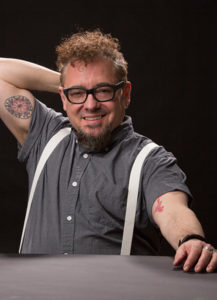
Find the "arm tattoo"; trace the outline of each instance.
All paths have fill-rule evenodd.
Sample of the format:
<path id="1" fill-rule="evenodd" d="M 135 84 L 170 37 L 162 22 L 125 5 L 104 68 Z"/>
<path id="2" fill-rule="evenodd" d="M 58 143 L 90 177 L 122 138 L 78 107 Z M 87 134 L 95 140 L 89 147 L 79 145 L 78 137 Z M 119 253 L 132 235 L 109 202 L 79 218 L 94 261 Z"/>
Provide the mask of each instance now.
<path id="1" fill-rule="evenodd" d="M 7 99 L 6 99 L 4 104 L 7 111 L 14 116 L 21 119 L 28 119 L 31 117 L 33 108 L 31 103 L 29 99 L 24 96 L 18 95 L 17 96 L 13 96 Z"/>
<path id="2" fill-rule="evenodd" d="M 155 212 L 162 212 L 164 208 L 164 206 L 162 206 L 162 199 L 161 201 L 159 197 L 157 200 L 157 205 L 154 211 Z"/>

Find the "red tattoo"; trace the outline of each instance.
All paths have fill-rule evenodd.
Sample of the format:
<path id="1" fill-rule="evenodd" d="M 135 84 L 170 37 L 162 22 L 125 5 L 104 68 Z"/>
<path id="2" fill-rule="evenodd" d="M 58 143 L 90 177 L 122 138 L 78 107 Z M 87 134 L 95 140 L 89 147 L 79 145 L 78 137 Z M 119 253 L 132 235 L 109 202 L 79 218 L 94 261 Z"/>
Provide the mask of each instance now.
<path id="1" fill-rule="evenodd" d="M 162 206 L 162 199 L 161 201 L 159 197 L 157 200 L 157 204 L 158 203 L 154 211 L 155 212 L 162 212 L 164 208 L 164 206 Z"/>

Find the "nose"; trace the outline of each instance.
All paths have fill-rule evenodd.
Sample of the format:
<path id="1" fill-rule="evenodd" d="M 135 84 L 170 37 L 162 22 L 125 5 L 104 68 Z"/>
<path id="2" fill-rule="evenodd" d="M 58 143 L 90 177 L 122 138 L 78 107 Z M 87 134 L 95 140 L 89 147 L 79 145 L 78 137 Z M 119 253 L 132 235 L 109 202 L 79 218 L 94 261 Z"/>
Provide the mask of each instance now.
<path id="1" fill-rule="evenodd" d="M 100 102 L 96 101 L 92 94 L 89 94 L 84 104 L 84 108 L 88 110 L 94 110 L 100 107 Z"/>

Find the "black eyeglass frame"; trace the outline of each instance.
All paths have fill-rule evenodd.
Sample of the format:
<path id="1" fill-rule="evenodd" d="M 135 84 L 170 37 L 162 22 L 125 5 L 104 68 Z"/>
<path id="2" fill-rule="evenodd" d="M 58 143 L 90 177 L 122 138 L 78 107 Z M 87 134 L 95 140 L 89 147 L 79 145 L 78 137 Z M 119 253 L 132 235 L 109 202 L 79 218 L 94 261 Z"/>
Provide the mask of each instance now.
<path id="1" fill-rule="evenodd" d="M 67 99 L 71 104 L 84 104 L 87 99 L 89 94 L 92 94 L 94 98 L 97 102 L 105 102 L 112 101 L 114 98 L 117 90 L 123 87 L 125 83 L 125 81 L 122 81 L 116 84 L 103 84 L 98 86 L 94 88 L 88 89 L 81 87 L 72 87 L 63 89 L 63 92 Z M 103 87 L 111 87 L 113 90 L 113 94 L 112 98 L 105 100 L 98 100 L 95 94 L 95 92 L 98 88 L 102 88 Z M 80 102 L 75 102 L 70 100 L 68 96 L 68 92 L 71 90 L 75 90 L 73 89 L 77 89 L 84 90 L 86 93 L 86 97 L 84 101 Z"/>

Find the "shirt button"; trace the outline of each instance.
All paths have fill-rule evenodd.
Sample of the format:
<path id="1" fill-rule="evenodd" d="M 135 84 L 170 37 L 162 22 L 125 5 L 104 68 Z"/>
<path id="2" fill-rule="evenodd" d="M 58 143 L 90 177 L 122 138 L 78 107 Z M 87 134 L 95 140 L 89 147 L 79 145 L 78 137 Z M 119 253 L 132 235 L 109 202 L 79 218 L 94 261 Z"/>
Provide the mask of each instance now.
<path id="1" fill-rule="evenodd" d="M 72 220 L 72 216 L 67 216 L 67 220 L 70 221 Z"/>
<path id="2" fill-rule="evenodd" d="M 77 182 L 74 181 L 72 184 L 73 187 L 76 187 L 77 186 Z"/>
<path id="3" fill-rule="evenodd" d="M 84 153 L 86 154 L 83 154 L 83 158 L 86 158 L 84 159 L 88 158 L 88 154 Z"/>

